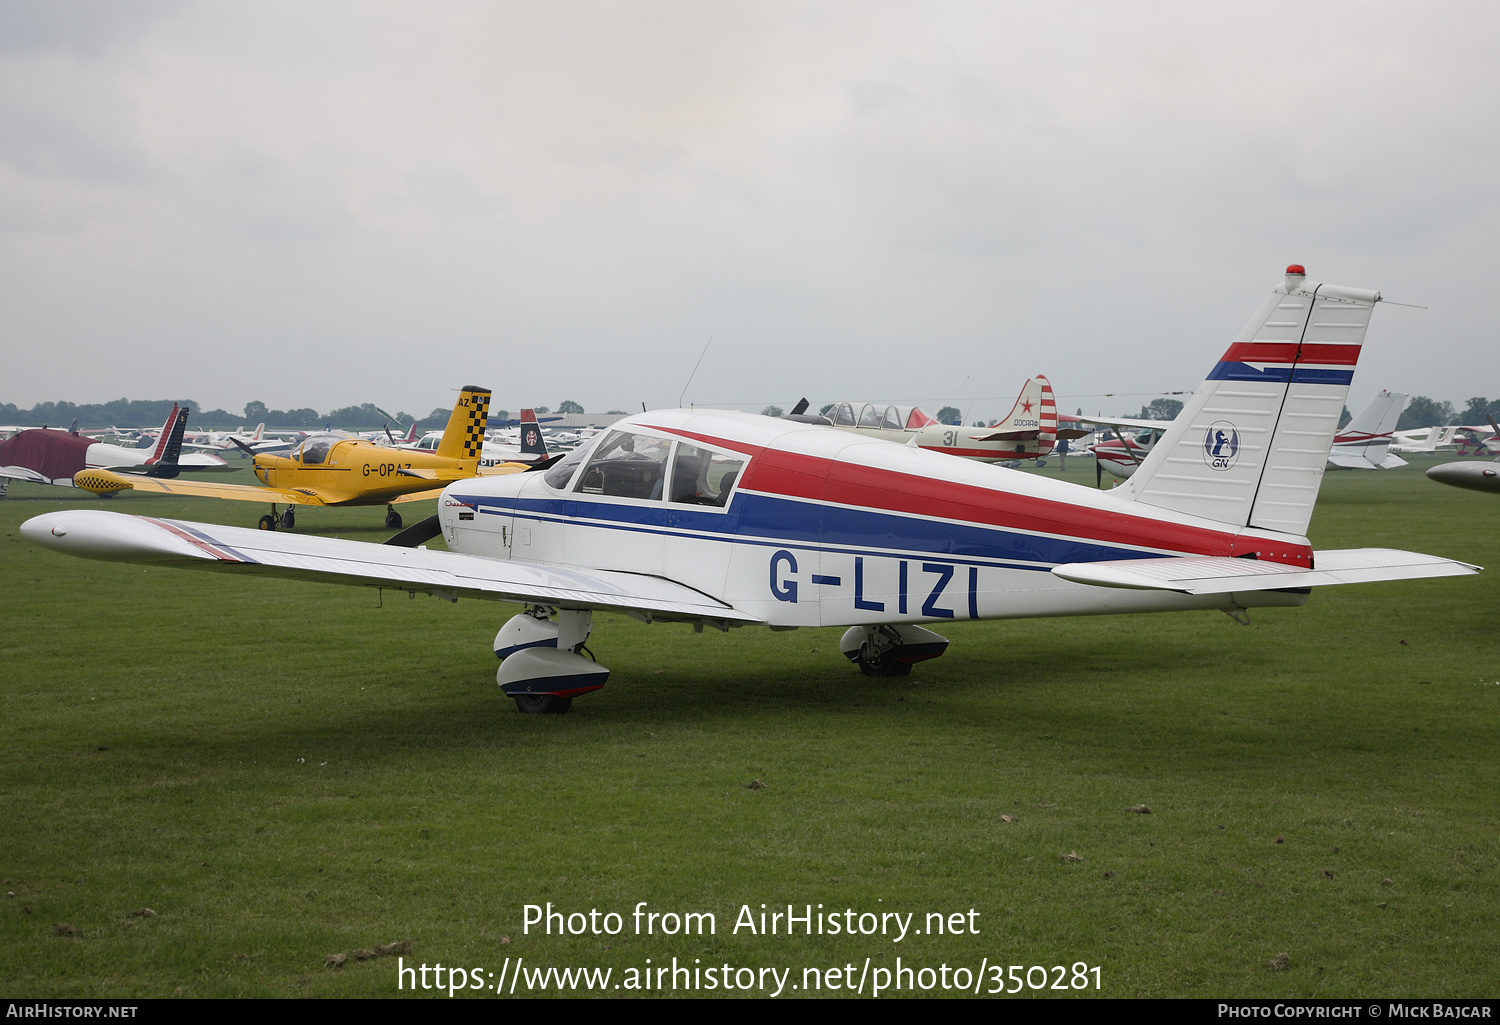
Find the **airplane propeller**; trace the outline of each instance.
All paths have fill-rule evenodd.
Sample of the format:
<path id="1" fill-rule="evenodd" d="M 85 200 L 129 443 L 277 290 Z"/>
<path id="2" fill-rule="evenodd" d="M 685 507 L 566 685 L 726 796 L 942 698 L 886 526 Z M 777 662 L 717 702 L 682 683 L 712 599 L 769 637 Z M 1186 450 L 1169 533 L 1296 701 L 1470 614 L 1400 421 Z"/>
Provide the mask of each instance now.
<path id="1" fill-rule="evenodd" d="M 243 451 L 245 455 L 252 457 L 256 454 L 254 450 L 239 439 L 231 435 L 229 439 L 232 443 Z"/>
<path id="2" fill-rule="evenodd" d="M 442 529 L 439 516 L 435 514 L 425 519 L 407 527 L 382 543 L 386 545 L 411 548 L 415 548 L 437 536 L 441 533 Z"/>

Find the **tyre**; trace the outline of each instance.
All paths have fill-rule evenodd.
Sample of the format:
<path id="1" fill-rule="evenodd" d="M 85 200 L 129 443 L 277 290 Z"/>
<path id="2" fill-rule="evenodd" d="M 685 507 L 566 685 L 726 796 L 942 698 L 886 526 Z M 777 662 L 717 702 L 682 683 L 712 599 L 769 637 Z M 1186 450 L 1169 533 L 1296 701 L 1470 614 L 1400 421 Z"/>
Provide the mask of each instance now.
<path id="1" fill-rule="evenodd" d="M 281 515 L 279 525 L 283 528 L 290 529 L 295 526 L 295 520 L 294 507 L 288 506 Z"/>
<path id="2" fill-rule="evenodd" d="M 564 714 L 568 712 L 572 703 L 572 697 L 561 697 L 550 694 L 519 694 L 514 697 L 519 712 L 526 714 Z"/>
<path id="3" fill-rule="evenodd" d="M 876 677 L 903 677 L 909 675 L 911 671 L 911 665 L 888 657 L 880 657 L 873 661 L 860 661 L 859 665 L 862 673 L 867 676 Z"/>
<path id="4" fill-rule="evenodd" d="M 277 524 L 276 518 L 270 514 L 266 514 L 261 517 L 258 525 L 260 530 L 275 531 Z"/>
<path id="5" fill-rule="evenodd" d="M 388 508 L 385 523 L 386 527 L 392 529 L 400 528 L 403 522 L 401 516 L 392 508 Z"/>

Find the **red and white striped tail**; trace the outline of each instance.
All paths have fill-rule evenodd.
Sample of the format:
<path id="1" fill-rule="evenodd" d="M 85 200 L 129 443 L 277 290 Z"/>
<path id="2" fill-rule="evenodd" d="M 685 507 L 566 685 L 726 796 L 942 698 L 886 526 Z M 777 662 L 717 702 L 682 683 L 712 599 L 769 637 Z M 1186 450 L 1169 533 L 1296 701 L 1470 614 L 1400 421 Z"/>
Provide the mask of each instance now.
<path id="1" fill-rule="evenodd" d="M 1053 391 L 1047 378 L 1041 374 L 1034 379 L 1040 384 L 1038 455 L 1044 456 L 1052 452 L 1056 444 L 1058 424 L 1057 410 Z"/>
<path id="2" fill-rule="evenodd" d="M 164 463 L 175 463 L 179 456 L 186 424 L 186 410 L 175 404 L 168 416 L 151 457 L 146 460 L 146 465 L 154 466 Z"/>

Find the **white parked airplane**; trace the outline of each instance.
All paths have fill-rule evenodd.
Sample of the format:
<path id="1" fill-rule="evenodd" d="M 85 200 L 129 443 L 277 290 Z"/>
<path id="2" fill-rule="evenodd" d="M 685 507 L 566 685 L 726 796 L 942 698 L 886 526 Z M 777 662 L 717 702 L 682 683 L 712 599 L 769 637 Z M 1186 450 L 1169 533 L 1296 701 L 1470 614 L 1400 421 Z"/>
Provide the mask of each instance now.
<path id="1" fill-rule="evenodd" d="M 16 480 L 72 487 L 75 474 L 87 469 L 105 469 L 169 478 L 177 477 L 181 471 L 223 471 L 233 469 L 220 456 L 204 453 L 180 454 L 188 410 L 175 404 L 152 448 L 129 448 L 98 442 L 87 436 L 51 429 L 28 429 L 0 443 L 0 480 Z"/>
<path id="2" fill-rule="evenodd" d="M 806 400 L 800 401 L 788 418 L 800 422 L 819 423 L 863 435 L 880 438 L 927 450 L 985 462 L 999 462 L 1042 459 L 1053 451 L 1058 438 L 1079 439 L 1092 432 L 1069 423 L 1060 427 L 1053 392 L 1047 378 L 1040 375 L 1026 381 L 1009 415 L 987 427 L 941 424 L 916 407 L 862 403 L 856 416 L 854 403 L 838 403 L 825 417 L 805 414 Z"/>
<path id="3" fill-rule="evenodd" d="M 750 414 L 672 410 L 633 415 L 545 471 L 459 481 L 444 489 L 437 515 L 381 545 L 84 510 L 49 513 L 24 522 L 22 536 L 51 549 L 92 558 L 308 579 L 524 603 L 496 636 L 497 682 L 524 712 L 564 712 L 575 696 L 602 688 L 610 672 L 581 653 L 595 610 L 622 611 L 643 621 L 682 621 L 711 626 L 846 626 L 840 648 L 865 674 L 894 676 L 944 652 L 948 640 L 924 626 L 955 620 L 1221 609 L 1241 619 L 1249 607 L 1302 605 L 1312 586 L 1468 574 L 1478 567 L 1442 558 L 1380 548 L 1314 552 L 1305 534 L 1377 292 L 1311 282 L 1294 266 L 1261 306 L 1130 481 L 1110 492 L 783 419 Z M 411 547 L 441 533 L 449 551 Z"/>
<path id="4" fill-rule="evenodd" d="M 533 409 L 523 409 L 516 430 L 516 443 L 510 444 L 505 442 L 485 440 L 481 452 L 480 467 L 493 467 L 507 462 L 532 464 L 545 462 L 548 458 L 548 449 Z"/>
<path id="5" fill-rule="evenodd" d="M 1382 391 L 1342 430 L 1336 433 L 1328 461 L 1331 468 L 1362 469 L 1392 469 L 1407 465 L 1407 461 L 1389 451 L 1393 437 L 1393 430 L 1408 401 L 1409 395 Z"/>

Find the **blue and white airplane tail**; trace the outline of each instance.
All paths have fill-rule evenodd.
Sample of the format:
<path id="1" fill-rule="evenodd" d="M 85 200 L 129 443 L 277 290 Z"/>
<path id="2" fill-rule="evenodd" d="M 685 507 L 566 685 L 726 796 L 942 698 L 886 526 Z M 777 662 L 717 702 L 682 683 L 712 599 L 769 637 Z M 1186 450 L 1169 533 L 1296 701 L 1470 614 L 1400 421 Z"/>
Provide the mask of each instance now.
<path id="1" fill-rule="evenodd" d="M 145 474 L 153 477 L 174 478 L 180 473 L 179 459 L 182 448 L 188 409 L 175 404 L 159 435 L 153 453 L 145 462 Z"/>
<path id="2" fill-rule="evenodd" d="M 1147 505 L 1197 515 L 1233 525 L 1305 535 L 1373 308 L 1381 298 L 1379 292 L 1307 281 L 1303 267 L 1294 265 L 1229 347 L 1195 395 L 1129 481 L 1115 492 Z"/>
<path id="3" fill-rule="evenodd" d="M 1408 395 L 1382 391 L 1342 430 L 1337 433 L 1329 458 L 1330 466 L 1336 468 L 1365 469 L 1392 469 L 1407 465 L 1406 461 L 1389 451 L 1395 427 L 1407 403 Z"/>
<path id="4" fill-rule="evenodd" d="M 519 428 L 520 434 L 520 453 L 526 461 L 532 462 L 546 459 L 548 454 L 544 439 L 534 409 L 522 409 Z"/>

